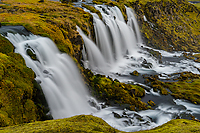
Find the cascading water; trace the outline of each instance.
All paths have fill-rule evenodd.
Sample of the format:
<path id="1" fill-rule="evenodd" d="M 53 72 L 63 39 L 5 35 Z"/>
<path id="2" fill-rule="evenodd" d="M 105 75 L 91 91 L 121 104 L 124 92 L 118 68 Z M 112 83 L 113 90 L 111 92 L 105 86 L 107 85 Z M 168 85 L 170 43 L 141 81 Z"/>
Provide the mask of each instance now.
<path id="1" fill-rule="evenodd" d="M 94 20 L 94 26 L 96 38 L 97 42 L 91 45 L 93 48 L 90 47 L 91 51 L 95 46 L 95 49 L 99 49 L 100 53 L 104 58 L 104 60 L 107 60 L 107 71 L 102 71 L 105 74 L 109 75 L 112 73 L 130 74 L 133 70 L 137 70 L 140 73 L 144 74 L 148 73 L 149 74 L 155 73 L 160 74 L 170 74 L 178 72 L 189 71 L 199 74 L 198 68 L 200 63 L 195 63 L 194 61 L 186 59 L 180 60 L 173 60 L 174 56 L 182 56 L 182 52 L 177 54 L 175 53 L 170 53 L 160 50 L 153 49 L 142 44 L 142 41 L 138 25 L 132 9 L 126 6 L 126 11 L 128 19 L 127 24 L 126 24 L 118 7 L 108 7 L 104 5 L 96 5 L 95 8 L 101 12 L 102 17 L 103 21 L 99 19 L 96 14 L 92 13 Z M 154 57 L 145 50 L 145 48 L 152 50 L 157 51 L 161 54 L 163 58 L 163 62 L 162 64 Z M 85 54 L 82 56 L 88 56 L 88 58 L 94 58 L 98 59 L 99 54 L 97 55 L 89 55 L 87 49 L 90 48 L 86 48 Z M 83 61 L 87 67 L 95 62 L 85 59 Z M 109 60 L 106 56 L 108 53 L 114 55 L 114 62 Z M 96 65 L 95 70 L 91 68 L 90 69 L 95 71 L 99 69 L 101 71 L 101 66 Z M 164 59 L 166 58 L 170 58 L 170 62 Z M 86 40 L 87 36 L 83 36 L 83 39 Z M 88 45 L 86 41 L 84 46 Z M 106 38 L 102 37 L 106 34 Z M 104 42 L 105 40 L 109 40 L 105 43 Z M 106 50 L 101 49 L 104 47 Z M 105 47 L 109 47 L 109 50 Z M 81 32 L 80 28 L 78 31 Z M 112 48 L 110 51 L 110 47 Z"/>
<path id="2" fill-rule="evenodd" d="M 134 29 L 135 32 L 137 37 L 137 43 L 142 43 L 142 41 L 141 36 L 138 24 L 136 18 L 135 18 L 133 10 L 130 8 L 126 7 L 126 11 L 127 17 L 128 18 L 127 25 L 128 25 L 133 29 Z"/>
<path id="3" fill-rule="evenodd" d="M 31 68 L 36 74 L 36 80 L 41 86 L 45 96 L 50 109 L 50 112 L 54 119 L 64 118 L 80 114 L 87 114 L 93 112 L 91 107 L 88 102 L 88 94 L 75 64 L 72 60 L 67 54 L 61 53 L 59 51 L 55 45 L 51 40 L 47 38 L 34 35 L 31 34 L 27 36 L 17 34 L 7 33 L 6 38 L 13 44 L 15 48 L 15 52 L 21 54 L 25 61 L 27 66 Z M 30 51 L 36 58 L 32 58 L 29 55 Z"/>
<path id="4" fill-rule="evenodd" d="M 78 30 L 82 37 L 84 41 L 86 49 L 84 49 L 83 56 L 89 57 L 83 59 L 85 66 L 89 67 L 93 71 L 98 73 L 99 71 L 104 74 L 114 79 L 116 78 L 122 82 L 134 82 L 146 86 L 138 79 L 133 79 L 133 77 L 130 77 L 130 73 L 136 70 L 142 74 L 160 74 L 159 78 L 166 79 L 168 74 L 177 73 L 181 72 L 188 71 L 198 74 L 200 74 L 199 70 L 200 64 L 188 59 L 183 57 L 183 52 L 177 52 L 171 53 L 161 50 L 153 49 L 142 44 L 142 41 L 138 25 L 132 9 L 127 7 L 126 6 L 126 11 L 128 19 L 127 24 L 125 22 L 120 11 L 117 7 L 110 7 L 103 5 L 95 5 L 95 8 L 100 11 L 102 16 L 102 20 L 99 19 L 96 14 L 92 13 L 94 20 L 94 26 L 97 43 L 96 44 L 90 40 L 79 28 Z M 115 128 L 126 131 L 135 131 L 149 129 L 156 127 L 165 123 L 172 119 L 178 118 L 189 118 L 191 114 L 200 120 L 199 111 L 199 105 L 195 105 L 184 100 L 176 99 L 175 101 L 172 96 L 168 95 L 167 96 L 163 96 L 158 93 L 153 91 L 149 86 L 150 92 L 146 90 L 146 95 L 142 100 L 147 103 L 150 98 L 155 102 L 157 106 L 152 110 L 146 110 L 137 112 L 120 109 L 119 108 L 111 107 L 106 108 L 94 114 L 102 118 Z M 102 66 L 95 65 L 95 69 L 90 67 L 94 62 L 88 58 L 96 58 L 98 62 L 98 57 L 103 57 L 103 65 L 105 61 L 105 54 L 101 47 L 104 47 L 104 45 L 109 45 L 112 49 L 111 51 L 114 58 L 114 63 L 108 61 L 102 72 Z M 162 56 L 162 60 L 161 62 L 150 54 L 147 50 L 151 50 L 159 52 Z M 106 38 L 99 37 L 99 34 L 107 34 L 106 39 L 109 43 L 105 43 L 99 44 L 103 38 L 103 40 Z M 96 52 L 98 49 L 98 55 L 94 54 L 89 54 L 89 51 L 93 51 L 95 48 Z M 116 119 L 113 114 L 117 113 L 121 118 Z M 104 24 L 103 29 L 97 26 L 100 26 L 100 25 L 96 23 L 101 23 L 101 26 Z"/>
<path id="5" fill-rule="evenodd" d="M 157 105 L 154 110 L 146 110 L 137 112 L 117 107 L 107 107 L 100 110 L 94 98 L 89 100 L 98 107 L 96 109 L 90 106 L 88 102 L 88 95 L 81 78 L 74 63 L 68 55 L 59 52 L 56 46 L 50 39 L 30 34 L 25 36 L 23 35 L 7 33 L 6 36 L 12 42 L 15 47 L 15 52 L 21 54 L 25 60 L 28 67 L 32 68 L 36 75 L 36 81 L 41 85 L 50 108 L 51 113 L 54 119 L 63 118 L 79 114 L 86 114 L 93 113 L 93 115 L 100 117 L 117 129 L 125 131 L 135 131 L 149 129 L 163 124 L 172 119 L 177 117 L 186 118 L 191 114 L 200 119 L 199 112 L 200 114 L 199 105 L 194 105 L 186 101 L 177 99 L 174 101 L 172 96 L 162 96 L 155 92 L 154 93 L 150 87 L 150 90 L 143 99 L 144 103 L 152 97 Z M 134 70 L 136 70 L 141 73 L 155 73 L 160 74 L 164 77 L 164 73 L 168 73 L 181 72 L 187 70 L 195 73 L 199 73 L 196 67 L 200 67 L 200 63 L 194 63 L 193 61 L 184 59 L 177 59 L 175 56 L 181 57 L 182 53 L 170 53 L 163 51 L 154 49 L 154 51 L 160 52 L 165 60 L 163 64 L 161 64 L 146 51 L 142 48 L 152 49 L 142 44 L 141 45 L 142 40 L 139 32 L 139 28 L 134 17 L 133 12 L 130 8 L 126 7 L 128 19 L 127 25 L 125 22 L 122 14 L 117 7 L 96 6 L 97 9 L 101 11 L 103 19 L 103 23 L 96 14 L 92 14 L 94 18 L 96 35 L 97 45 L 82 32 L 80 28 L 77 28 L 85 43 L 83 47 L 83 53 L 84 65 L 96 72 L 102 72 L 114 78 L 117 78 L 124 82 L 128 82 L 130 80 L 127 75 Z M 119 73 L 122 75 L 126 75 L 126 77 L 116 75 L 115 73 Z M 114 116 L 116 115 L 120 116 L 117 118 Z M 166 60 L 170 58 L 170 62 Z M 105 34 L 106 36 L 100 35 Z"/>
<path id="6" fill-rule="evenodd" d="M 124 55 L 129 54 L 133 54 L 138 50 L 137 41 L 137 40 L 141 40 L 141 39 L 140 35 L 137 36 L 140 37 L 136 39 L 135 34 L 132 28 L 131 28 L 126 24 L 122 14 L 119 9 L 118 7 L 109 7 L 109 8 L 105 6 L 95 6 L 95 8 L 99 10 L 101 12 L 104 22 L 99 18 L 97 14 L 92 13 L 94 22 L 94 27 L 96 39 L 96 45 L 92 44 L 95 45 L 89 48 L 92 49 L 99 49 L 101 56 L 99 57 L 103 56 L 105 61 L 102 62 L 107 62 L 107 66 L 111 67 L 112 66 L 122 59 Z M 91 50 L 89 50 L 88 45 L 90 45 L 86 41 L 85 43 L 86 51 L 84 52 L 88 55 L 84 55 L 82 56 L 87 57 L 91 59 L 94 58 L 98 59 L 99 55 L 100 54 L 96 55 L 89 54 Z M 94 66 L 92 65 L 96 63 L 94 61 L 85 59 L 84 61 L 87 67 L 88 66 Z M 131 14 L 129 20 L 131 25 L 132 24 L 132 20 L 136 20 L 132 18 Z M 90 40 L 87 37 L 82 35 L 83 39 L 86 40 Z M 131 12 L 131 8 L 130 10 L 127 6 L 127 11 L 130 15 Z M 78 29 L 79 33 L 82 34 L 82 30 Z M 103 68 L 100 66 L 98 66 L 99 70 Z M 139 31 L 135 32 L 139 34 Z M 95 69 L 90 68 L 93 70 Z M 90 56 L 92 55 L 93 57 Z"/>

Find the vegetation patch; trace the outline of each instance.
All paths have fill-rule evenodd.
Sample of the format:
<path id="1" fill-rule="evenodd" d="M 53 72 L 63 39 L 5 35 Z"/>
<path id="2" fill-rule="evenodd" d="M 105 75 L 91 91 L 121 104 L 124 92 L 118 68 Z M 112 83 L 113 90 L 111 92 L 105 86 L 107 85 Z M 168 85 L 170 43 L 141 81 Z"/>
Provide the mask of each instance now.
<path id="1" fill-rule="evenodd" d="M 162 82 L 164 81 L 159 80 L 158 76 L 152 76 L 147 78 L 146 80 L 147 84 L 153 87 L 154 91 L 156 91 L 160 90 L 161 94 L 166 95 L 170 93 L 173 96 L 178 99 L 185 99 L 191 101 L 191 102 L 196 104 L 200 104 L 200 75 L 194 74 L 190 72 L 181 72 L 183 73 L 178 73 L 170 75 L 167 76 L 172 76 L 177 75 L 177 78 L 173 79 L 168 79 L 169 81 Z M 171 92 L 167 91 L 170 90 Z"/>
<path id="2" fill-rule="evenodd" d="M 200 122 L 195 121 L 191 120 L 179 119 L 175 119 L 177 120 L 172 120 L 165 124 L 163 124 L 163 125 L 151 130 L 144 131 L 134 132 L 137 133 L 174 133 L 172 132 L 177 133 L 187 133 L 200 132 Z"/>
<path id="3" fill-rule="evenodd" d="M 84 115 L 79 115 L 81 116 L 74 116 L 74 117 L 57 120 L 46 121 L 42 122 L 37 122 L 31 123 L 15 126 L 8 127 L 4 128 L 0 128 L 0 132 L 5 133 L 11 132 L 16 133 L 20 133 L 24 132 L 28 133 L 39 132 L 45 133 L 54 132 L 61 132 L 72 133 L 83 132 L 87 133 L 96 132 L 105 132 L 114 133 L 121 132 L 116 129 L 115 129 L 110 126 L 104 121 L 101 119 L 100 118 L 89 115 L 88 116 Z"/>
<path id="4" fill-rule="evenodd" d="M 113 128 L 100 118 L 89 115 L 79 115 L 81 116 L 76 116 L 69 118 L 48 121 L 40 122 L 36 122 L 20 125 L 1 128 L 0 127 L 0 132 L 5 133 L 12 132 L 19 133 L 24 132 L 28 133 L 37 132 L 45 132 L 43 133 L 50 132 L 64 132 L 68 133 L 68 132 L 72 133 L 81 132 L 89 133 L 94 132 L 98 133 L 103 132 L 108 133 L 106 132 L 113 133 L 125 133 L 123 132 Z M 191 120 L 179 119 L 175 119 L 177 120 L 172 120 L 169 122 L 165 124 L 154 129 L 150 130 L 135 132 L 136 133 L 164 133 L 174 132 L 179 133 L 186 133 L 199 132 L 200 130 L 200 123 L 196 121 Z"/>
<path id="5" fill-rule="evenodd" d="M 76 25 L 80 27 L 86 34 L 90 34 L 87 29 L 93 29 L 92 22 L 92 16 L 88 13 L 83 10 L 84 9 L 73 7 L 72 3 L 66 4 L 68 3 L 62 3 L 50 1 L 38 2 L 38 0 L 28 1 L 25 2 L 20 0 L 6 0 L 2 1 L 7 5 L 0 5 L 0 21 L 3 26 L 8 25 L 21 25 L 34 34 L 43 36 L 51 38 L 57 45 L 58 49 L 62 52 L 67 53 L 78 60 L 80 60 L 81 56 L 81 51 L 83 42 L 81 37 L 76 30 Z"/>
<path id="6" fill-rule="evenodd" d="M 200 45 L 199 47 L 200 41 L 200 19 L 199 12 L 200 14 L 200 9 L 186 1 L 180 0 L 172 0 L 168 1 L 164 0 L 160 0 L 148 1 L 143 0 L 141 1 L 128 1 L 129 5 L 133 7 L 133 8 L 136 12 L 137 16 L 141 29 L 142 34 L 144 38 L 146 41 L 147 45 L 158 49 L 162 49 L 168 51 L 184 51 L 199 52 L 200 50 Z M 144 19 L 144 15 L 145 17 L 147 19 Z"/>
<path id="7" fill-rule="evenodd" d="M 89 85 L 90 86 L 92 87 L 93 96 L 94 94 L 98 99 L 103 100 L 107 102 L 107 104 L 111 104 L 113 102 L 120 105 L 126 104 L 130 105 L 127 107 L 131 110 L 143 110 L 148 108 L 146 103 L 142 102 L 141 99 L 145 94 L 145 90 L 139 86 L 129 84 L 121 83 L 117 80 L 114 80 L 108 77 L 108 78 L 102 75 L 96 74 L 98 75 L 93 75 L 93 73 L 89 70 L 85 70 L 85 72 L 84 72 L 87 77 Z"/>
<path id="8" fill-rule="evenodd" d="M 0 106 L 0 126 L 6 126 L 16 124 L 21 124 L 21 123 L 34 121 L 38 119 L 37 109 L 35 104 L 33 101 L 33 88 L 34 74 L 31 69 L 27 68 L 21 56 L 17 54 L 9 53 L 8 55 L 1 53 L 0 54 Z"/>

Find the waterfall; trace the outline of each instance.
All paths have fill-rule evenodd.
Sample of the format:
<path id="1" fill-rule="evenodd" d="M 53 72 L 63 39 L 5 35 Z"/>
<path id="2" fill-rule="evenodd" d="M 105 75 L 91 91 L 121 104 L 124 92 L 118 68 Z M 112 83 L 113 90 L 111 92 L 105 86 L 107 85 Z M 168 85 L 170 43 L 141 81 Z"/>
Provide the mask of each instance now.
<path id="1" fill-rule="evenodd" d="M 110 38 L 109 33 L 106 27 L 102 21 L 97 17 L 94 14 L 93 18 L 94 22 L 94 26 L 96 39 L 97 46 L 98 46 L 107 62 L 110 62 L 108 63 L 112 64 L 114 60 L 113 55 L 113 51 L 112 53 Z"/>
<path id="2" fill-rule="evenodd" d="M 175 99 L 170 95 L 160 95 L 159 92 L 154 92 L 152 88 L 145 85 L 145 81 L 142 75 L 159 75 L 160 80 L 164 80 L 170 78 L 167 74 L 178 73 L 188 71 L 196 74 L 200 74 L 199 70 L 200 64 L 184 57 L 181 51 L 171 53 L 161 50 L 151 48 L 143 44 L 137 20 L 134 15 L 134 11 L 126 6 L 127 22 L 126 24 L 123 16 L 118 7 L 110 7 L 103 5 L 95 5 L 95 8 L 101 12 L 102 20 L 100 20 L 97 14 L 92 13 L 94 21 L 94 26 L 96 42 L 91 41 L 78 27 L 78 31 L 84 40 L 83 59 L 84 66 L 91 69 L 93 72 L 102 73 L 114 79 L 118 79 L 119 81 L 132 84 L 136 83 L 147 87 L 146 96 L 142 98 L 142 101 L 147 103 L 151 98 L 156 104 L 154 110 L 145 110 L 136 112 L 123 109 L 123 110 L 116 107 L 107 107 L 98 112 L 95 112 L 94 115 L 100 117 L 112 126 L 120 130 L 127 131 L 134 131 L 150 129 L 161 125 L 177 117 L 186 119 L 190 118 L 189 115 L 193 115 L 196 118 L 200 119 L 199 112 L 199 105 L 195 105 L 187 101 L 180 99 Z M 156 52 L 160 54 L 162 58 L 159 60 L 153 56 Z M 139 72 L 139 76 L 133 76 L 129 74 L 135 71 Z M 114 59 L 112 63 L 107 55 L 111 53 Z M 122 118 L 116 117 L 112 114 L 116 114 Z M 145 16 L 144 19 L 146 21 Z"/>
<path id="3" fill-rule="evenodd" d="M 146 102 L 150 99 L 156 103 L 156 106 L 154 110 L 146 110 L 135 112 L 122 107 L 106 107 L 98 111 L 89 105 L 89 101 L 98 109 L 100 108 L 95 99 L 90 98 L 83 83 L 75 64 L 67 54 L 61 53 L 50 39 L 30 34 L 26 35 L 27 36 L 16 34 L 8 33 L 4 35 L 15 47 L 15 52 L 21 54 L 25 61 L 27 66 L 31 68 L 36 73 L 36 81 L 41 85 L 49 106 L 52 115 L 54 119 L 64 118 L 80 114 L 92 114 L 103 119 L 113 127 L 123 131 L 135 131 L 149 129 L 156 127 L 165 123 L 170 120 L 178 117 L 183 118 L 188 118 L 189 115 L 193 115 L 199 119 L 200 106 L 192 104 L 187 101 L 178 99 L 174 100 L 172 96 L 170 95 L 163 96 L 149 87 L 150 91 L 146 93 L 145 97 L 141 99 Z M 189 71 L 195 73 L 200 74 L 199 70 L 200 64 L 191 60 L 178 57 L 182 57 L 182 53 L 170 53 L 165 51 L 153 49 L 154 50 L 159 52 L 165 60 L 164 64 L 159 64 L 157 60 L 150 55 L 146 49 L 153 50 L 151 48 L 141 44 L 141 38 L 137 22 L 132 9 L 126 7 L 126 11 L 128 19 L 127 25 L 118 7 L 97 6 L 94 7 L 99 10 L 101 13 L 103 20 L 100 19 L 96 14 L 92 13 L 94 21 L 94 27 L 96 39 L 95 43 L 85 35 L 80 28 L 76 28 L 84 40 L 83 51 L 83 62 L 85 67 L 97 72 L 103 72 L 109 75 L 113 79 L 117 78 L 121 81 L 126 82 L 134 80 L 130 73 L 136 70 L 142 74 L 158 74 L 161 78 L 165 79 L 165 75 L 178 72 Z M 119 65 L 120 69 L 113 69 Z"/>
<path id="4" fill-rule="evenodd" d="M 126 6 L 126 10 L 128 21 L 127 23 L 131 28 L 132 26 L 132 30 L 133 28 L 135 32 L 137 37 L 137 43 L 142 43 L 141 35 L 140 32 L 139 28 L 138 23 L 134 15 L 134 12 L 131 8 L 127 7 Z"/>
<path id="5" fill-rule="evenodd" d="M 82 37 L 84 41 L 85 45 L 83 47 L 83 59 L 87 61 L 88 62 L 84 62 L 85 64 L 83 65 L 87 68 L 91 68 L 92 70 L 96 70 L 96 71 L 100 70 L 101 72 L 105 72 L 107 67 L 107 64 L 103 56 L 98 48 L 94 43 L 94 42 L 87 37 L 79 27 L 77 27 L 79 33 Z M 87 50 L 87 55 L 86 53 Z"/>
<path id="6" fill-rule="evenodd" d="M 91 13 L 93 16 L 95 34 L 96 40 L 96 45 L 95 43 L 91 44 L 92 43 L 88 44 L 89 40 L 90 39 L 86 37 L 88 36 L 83 35 L 81 30 L 79 28 L 78 30 L 81 35 L 82 35 L 86 49 L 85 48 L 83 53 L 83 57 L 88 57 L 88 59 L 84 58 L 83 58 L 85 66 L 85 67 L 89 66 L 89 68 L 96 71 L 96 70 L 101 71 L 102 67 L 97 65 L 96 61 L 92 60 L 93 59 L 97 59 L 97 61 L 99 57 L 101 60 L 103 55 L 104 59 L 107 63 L 107 70 L 121 60 L 125 55 L 130 54 L 135 54 L 138 50 L 138 48 L 137 43 L 141 43 L 141 38 L 138 26 L 135 24 L 133 28 L 131 27 L 136 20 L 133 14 L 133 12 L 130 8 L 126 7 L 128 16 L 128 23 L 130 23 L 131 24 L 126 24 L 122 14 L 118 7 L 117 6 L 113 7 L 101 6 L 98 5 L 94 7 L 101 12 L 102 17 L 103 21 L 99 18 L 97 14 L 93 13 Z M 98 54 L 91 54 L 91 51 L 97 51 L 96 49 L 98 49 Z M 139 31 L 134 31 L 134 29 L 138 30 Z M 94 70 L 94 64 L 96 64 Z M 104 61 L 101 62 L 104 64 Z"/>
<path id="7" fill-rule="evenodd" d="M 129 74 L 135 70 L 142 74 L 168 74 L 177 73 L 185 71 L 190 71 L 198 74 L 200 73 L 198 69 L 199 64 L 191 60 L 185 59 L 182 60 L 178 59 L 174 59 L 174 56 L 182 56 L 183 51 L 179 53 L 182 53 L 177 55 L 175 53 L 171 53 L 164 51 L 155 49 L 145 46 L 142 42 L 141 36 L 138 24 L 133 11 L 130 7 L 125 7 L 127 16 L 127 24 L 125 21 L 121 12 L 117 6 L 111 7 L 104 5 L 94 5 L 95 8 L 100 11 L 102 17 L 102 21 L 96 13 L 92 13 L 94 21 L 94 26 L 96 41 L 96 45 L 94 42 L 89 44 L 87 43 L 92 41 L 87 36 L 83 34 L 80 29 L 78 30 L 83 38 L 85 48 L 83 53 L 83 57 L 89 57 L 87 58 L 83 58 L 84 66 L 92 70 L 97 72 L 101 72 L 104 74 L 108 75 L 113 78 L 120 78 L 112 73 L 119 73 L 125 75 Z M 162 56 L 162 63 L 157 59 L 147 50 L 151 50 L 159 52 Z M 98 54 L 90 54 L 91 51 L 98 51 Z M 121 79 L 122 82 L 127 80 Z M 166 61 L 170 58 L 171 61 Z M 169 54 L 172 57 L 168 57 Z"/>
<path id="8" fill-rule="evenodd" d="M 56 46 L 49 38 L 32 35 L 26 36 L 17 34 L 7 33 L 6 37 L 15 47 L 15 52 L 21 54 L 25 61 L 27 66 L 31 68 L 36 74 L 36 80 L 41 86 L 45 96 L 50 109 L 50 112 L 54 119 L 64 118 L 80 114 L 87 114 L 92 112 L 92 108 L 90 106 L 88 102 L 88 94 L 75 64 L 70 57 L 66 54 L 62 53 L 58 50 Z M 31 59 L 30 53 L 36 57 Z"/>

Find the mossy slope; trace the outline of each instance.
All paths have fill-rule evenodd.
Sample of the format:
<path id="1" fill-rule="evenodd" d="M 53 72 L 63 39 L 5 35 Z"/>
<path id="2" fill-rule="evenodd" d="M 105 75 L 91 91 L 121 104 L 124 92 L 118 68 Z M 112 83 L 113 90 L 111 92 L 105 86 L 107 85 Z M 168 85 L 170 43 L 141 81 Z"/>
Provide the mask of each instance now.
<path id="1" fill-rule="evenodd" d="M 2 0 L 0 4 L 0 21 L 2 26 L 11 25 L 21 25 L 23 26 L 34 34 L 50 37 L 57 45 L 61 52 L 65 52 L 72 56 L 75 61 L 80 60 L 81 54 L 80 50 L 81 48 L 82 40 L 80 36 L 76 30 L 76 25 L 80 26 L 85 32 L 90 23 L 91 15 L 85 13 L 82 9 L 73 7 L 71 4 L 63 4 L 58 2 L 54 2 L 46 1 L 43 3 L 39 3 L 38 0 Z M 31 69 L 27 68 L 23 59 L 20 55 L 13 53 L 14 49 L 13 45 L 6 39 L 0 35 L 0 92 L 0 126 L 5 126 L 17 124 L 25 123 L 38 120 L 43 120 L 47 119 L 44 114 L 49 110 L 43 106 L 45 100 L 43 95 L 40 89 L 39 91 L 40 86 L 38 86 L 34 80 L 34 73 Z M 40 96 L 40 99 L 37 98 Z"/>
<path id="2" fill-rule="evenodd" d="M 137 133 L 187 133 L 200 132 L 200 122 L 195 121 L 191 120 L 179 119 L 175 119 L 177 120 L 172 120 L 169 122 L 163 125 L 151 130 L 146 131 L 134 132 Z"/>
<path id="3" fill-rule="evenodd" d="M 16 54 L 10 53 L 8 55 L 1 53 L 0 54 L 0 63 L 1 61 L 0 68 L 0 126 L 5 126 L 27 122 L 35 121 L 38 117 L 37 110 L 35 103 L 33 101 L 33 89 L 34 73 L 28 68 L 26 66 L 23 59 L 22 59 L 20 55 Z"/>
<path id="4" fill-rule="evenodd" d="M 87 133 L 91 132 L 107 132 L 112 133 L 121 132 L 111 127 L 105 122 L 101 119 L 97 117 L 91 116 L 79 115 L 81 116 L 74 116 L 74 117 L 57 120 L 46 121 L 42 122 L 36 122 L 22 125 L 9 127 L 4 128 L 0 128 L 0 132 L 5 133 L 9 132 L 18 133 L 27 132 L 25 133 L 38 132 L 46 133 L 53 132 L 61 132 L 72 133 L 83 132 Z"/>
<path id="5" fill-rule="evenodd" d="M 29 1 L 17 0 L 3 0 L 3 4 L 0 5 L 0 21 L 2 25 L 21 25 L 34 34 L 44 36 L 50 37 L 54 41 L 61 52 L 65 52 L 79 60 L 81 55 L 80 54 L 81 45 L 83 42 L 80 36 L 76 30 L 76 25 L 78 25 L 84 32 L 88 34 L 87 28 L 91 28 L 92 16 L 88 13 L 84 12 L 83 9 L 74 7 L 70 4 L 64 4 L 57 2 L 50 1 L 46 1 L 41 3 L 36 0 Z"/>
<path id="6" fill-rule="evenodd" d="M 81 115 L 79 116 L 74 116 L 74 117 L 57 120 L 53 120 L 41 122 L 37 122 L 20 125 L 1 128 L 0 127 L 0 132 L 5 133 L 20 133 L 24 132 L 28 133 L 37 132 L 64 132 L 69 133 L 67 132 L 74 133 L 80 132 L 89 133 L 96 133 L 101 132 L 108 133 L 124 133 L 109 126 L 106 122 L 99 118 L 90 115 L 86 116 L 85 115 Z M 172 120 L 169 122 L 161 126 L 151 130 L 135 132 L 138 133 L 166 133 L 173 133 L 171 132 L 178 133 L 185 133 L 200 132 L 200 123 L 196 121 L 191 120 L 177 119 L 176 120 Z"/>
<path id="7" fill-rule="evenodd" d="M 155 48 L 161 49 L 169 51 L 173 51 L 177 50 L 182 51 L 186 51 L 199 52 L 200 50 L 200 9 L 186 1 L 182 0 L 164 0 L 146 1 L 140 0 L 142 1 L 130 1 L 128 2 L 130 6 L 132 6 L 138 16 L 137 17 L 140 23 L 141 29 L 141 31 L 146 40 L 147 44 Z M 144 16 L 146 17 L 148 21 L 144 21 Z"/>

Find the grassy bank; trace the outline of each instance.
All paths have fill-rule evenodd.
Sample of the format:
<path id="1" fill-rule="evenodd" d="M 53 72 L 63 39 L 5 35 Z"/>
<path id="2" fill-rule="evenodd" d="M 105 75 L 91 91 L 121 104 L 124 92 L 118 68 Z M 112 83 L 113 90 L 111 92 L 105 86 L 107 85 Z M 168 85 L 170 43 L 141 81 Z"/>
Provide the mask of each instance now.
<path id="1" fill-rule="evenodd" d="M 40 132 L 44 133 L 49 132 L 58 132 L 75 133 L 79 132 L 90 133 L 98 133 L 102 132 L 107 133 L 122 133 L 124 132 L 113 128 L 100 118 L 89 115 L 88 116 L 82 115 L 78 116 L 74 116 L 74 117 L 57 120 L 50 120 L 42 122 L 37 122 L 20 125 L 8 127 L 0 128 L 0 132 L 5 133 L 20 133 L 25 132 L 27 133 Z M 185 133 L 200 132 L 200 123 L 196 121 L 191 120 L 177 119 L 169 122 L 161 126 L 151 130 L 135 132 L 138 133 L 168 133 L 172 132 L 177 133 Z"/>

